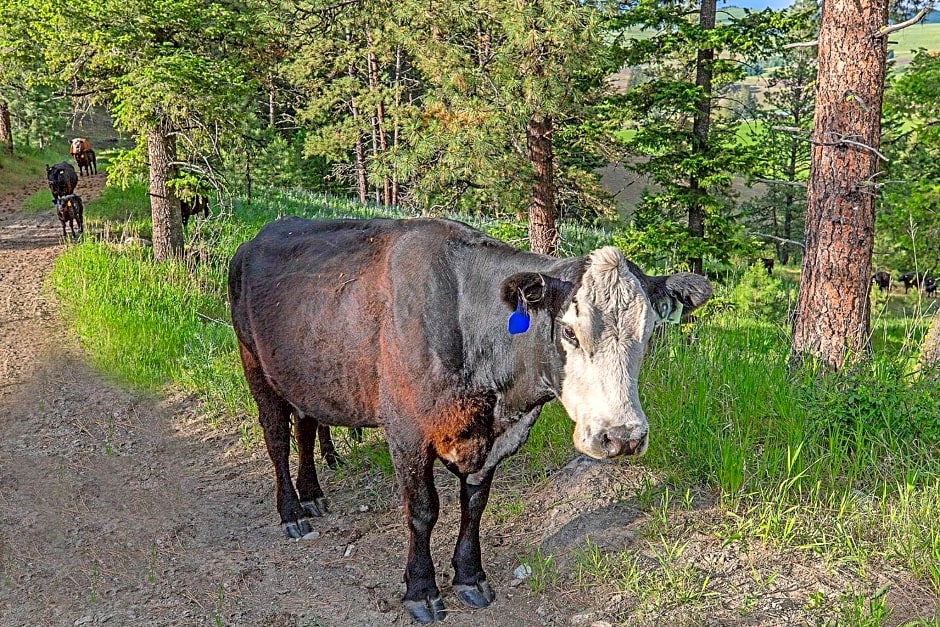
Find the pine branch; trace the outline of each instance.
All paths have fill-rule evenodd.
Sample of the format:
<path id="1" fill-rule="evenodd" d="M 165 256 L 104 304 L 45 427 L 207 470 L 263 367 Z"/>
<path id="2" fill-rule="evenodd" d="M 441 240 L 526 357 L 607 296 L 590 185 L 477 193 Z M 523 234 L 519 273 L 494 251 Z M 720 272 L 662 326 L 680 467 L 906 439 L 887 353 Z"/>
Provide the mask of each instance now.
<path id="1" fill-rule="evenodd" d="M 755 237 L 759 237 L 786 244 L 792 244 L 800 247 L 805 249 L 805 244 L 801 242 L 780 237 L 772 235 L 759 233 L 749 233 L 747 234 Z"/>
<path id="2" fill-rule="evenodd" d="M 785 50 L 806 47 L 812 47 L 818 45 L 818 40 L 811 40 L 813 41 L 798 42 L 787 44 L 782 46 L 781 49 Z"/>
<path id="3" fill-rule="evenodd" d="M 932 6 L 924 6 L 913 18 L 887 27 L 872 35 L 873 38 L 880 38 L 888 36 L 890 34 L 909 27 L 919 22 L 925 18 L 931 10 Z"/>
<path id="4" fill-rule="evenodd" d="M 795 181 L 790 181 L 777 179 L 755 178 L 754 180 L 761 183 L 773 185 L 784 185 L 795 186 L 805 188 L 808 186 L 805 182 Z"/>

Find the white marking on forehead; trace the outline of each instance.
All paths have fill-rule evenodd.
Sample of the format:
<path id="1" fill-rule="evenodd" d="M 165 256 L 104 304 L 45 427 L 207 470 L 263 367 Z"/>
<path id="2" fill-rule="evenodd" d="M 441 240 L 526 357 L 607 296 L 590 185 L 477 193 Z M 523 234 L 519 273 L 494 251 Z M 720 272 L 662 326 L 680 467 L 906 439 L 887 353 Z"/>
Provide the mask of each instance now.
<path id="1" fill-rule="evenodd" d="M 590 354 L 609 343 L 622 344 L 627 341 L 644 341 L 654 322 L 651 306 L 638 277 L 631 272 L 620 250 L 615 247 L 605 247 L 591 253 L 589 261 L 572 304 L 561 319 L 575 327 L 581 342 Z"/>

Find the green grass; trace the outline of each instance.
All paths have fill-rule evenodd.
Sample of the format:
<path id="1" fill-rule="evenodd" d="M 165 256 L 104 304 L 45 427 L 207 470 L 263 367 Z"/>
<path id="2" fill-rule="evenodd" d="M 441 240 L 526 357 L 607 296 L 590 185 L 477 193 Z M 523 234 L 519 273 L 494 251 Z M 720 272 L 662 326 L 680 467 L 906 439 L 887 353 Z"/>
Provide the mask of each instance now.
<path id="1" fill-rule="evenodd" d="M 62 155 L 50 149 L 41 150 L 33 147 L 15 144 L 13 158 L 4 154 L 0 159 L 3 166 L 0 170 L 0 188 L 11 189 L 38 182 L 42 183 L 46 180 L 45 165 L 56 163 L 63 160 Z"/>
<path id="2" fill-rule="evenodd" d="M 909 59 L 916 50 L 923 48 L 929 51 L 940 51 L 940 23 L 925 24 L 921 23 L 890 34 L 889 50 L 893 52 L 899 63 L 904 59 Z"/>
<path id="3" fill-rule="evenodd" d="M 641 464 L 663 481 L 632 496 L 645 514 L 646 562 L 637 561 L 636 551 L 612 552 L 588 546 L 570 568 L 582 586 L 615 589 L 635 595 L 649 616 L 682 605 L 707 614 L 717 589 L 709 574 L 684 559 L 676 512 L 692 512 L 693 493 L 709 493 L 720 515 L 696 523 L 696 529 L 722 543 L 756 543 L 822 555 L 828 560 L 862 570 L 882 564 L 905 571 L 940 596 L 940 487 L 938 382 L 921 376 L 916 369 L 917 348 L 936 303 L 909 294 L 873 297 L 873 359 L 839 376 L 789 368 L 787 310 L 792 304 L 795 277 L 783 268 L 771 280 L 743 269 L 731 272 L 694 328 L 669 327 L 651 349 L 641 374 L 640 395 L 651 424 L 651 445 Z M 258 446 L 259 435 L 228 318 L 224 289 L 227 262 L 237 246 L 275 216 L 291 214 L 313 217 L 374 215 L 378 209 L 339 199 L 295 192 L 271 193 L 251 206 L 240 205 L 190 227 L 188 247 L 200 254 L 177 261 L 155 264 L 148 249 L 86 238 L 59 257 L 50 281 L 83 346 L 102 369 L 135 386 L 155 392 L 174 385 L 201 396 L 214 420 L 240 420 L 246 448 Z M 559 403 L 547 405 L 520 453 L 506 462 L 513 488 L 493 504 L 497 520 L 509 520 L 521 511 L 526 487 L 545 480 L 572 457 L 571 424 Z M 121 192 L 110 189 L 86 210 L 101 231 L 148 234 L 144 189 L 140 187 Z M 337 479 L 393 474 L 387 448 L 379 430 L 371 430 L 364 443 L 343 445 L 349 464 L 336 472 Z M 820 616 L 874 624 L 882 619 L 883 602 L 848 591 L 837 598 L 818 598 Z M 541 592 L 560 584 L 563 564 L 537 551 L 526 562 L 540 574 L 529 584 Z M 569 249 L 592 246 L 605 241 L 605 234 L 588 229 L 570 230 Z M 516 228 L 491 221 L 479 226 L 510 239 L 518 237 Z M 761 594 L 756 583 L 747 594 Z"/>

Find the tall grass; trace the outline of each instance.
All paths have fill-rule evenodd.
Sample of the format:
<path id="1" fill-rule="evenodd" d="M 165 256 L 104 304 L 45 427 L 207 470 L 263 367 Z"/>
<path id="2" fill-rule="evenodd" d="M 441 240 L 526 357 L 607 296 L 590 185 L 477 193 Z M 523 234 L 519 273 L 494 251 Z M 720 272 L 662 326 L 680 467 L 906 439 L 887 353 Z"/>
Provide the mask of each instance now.
<path id="1" fill-rule="evenodd" d="M 873 358 L 838 376 L 788 366 L 789 335 L 784 323 L 791 287 L 778 281 L 743 280 L 747 273 L 730 277 L 693 328 L 669 327 L 652 346 L 641 375 L 641 398 L 651 423 L 651 445 L 641 463 L 665 477 L 670 489 L 710 491 L 724 515 L 710 525 L 711 532 L 719 538 L 746 538 L 818 552 L 859 565 L 879 559 L 905 569 L 929 583 L 940 595 L 940 528 L 935 524 L 940 506 L 940 416 L 938 383 L 914 371 L 916 348 L 928 318 L 920 308 L 903 318 L 886 306 L 875 317 Z M 189 248 L 197 252 L 186 259 L 156 264 L 146 248 L 117 246 L 89 238 L 66 251 L 56 263 L 51 282 L 82 344 L 101 367 L 133 384 L 152 391 L 173 384 L 200 395 L 219 416 L 245 416 L 255 414 L 242 375 L 227 311 L 225 289 L 226 263 L 238 246 L 272 218 L 288 214 L 312 217 L 367 216 L 386 211 L 344 200 L 295 192 L 273 192 L 251 206 L 240 205 L 189 227 Z M 548 404 L 518 458 L 529 480 L 543 479 L 572 456 L 570 422 L 559 404 Z M 101 229 L 145 229 L 138 200 L 107 194 L 87 212 L 101 220 Z M 606 234 L 583 228 L 572 241 L 591 247 L 606 242 Z M 478 226 L 510 239 L 516 231 L 505 223 L 476 221 Z M 743 288 L 762 292 L 752 296 L 734 292 Z M 384 467 L 381 454 L 371 465 Z"/>

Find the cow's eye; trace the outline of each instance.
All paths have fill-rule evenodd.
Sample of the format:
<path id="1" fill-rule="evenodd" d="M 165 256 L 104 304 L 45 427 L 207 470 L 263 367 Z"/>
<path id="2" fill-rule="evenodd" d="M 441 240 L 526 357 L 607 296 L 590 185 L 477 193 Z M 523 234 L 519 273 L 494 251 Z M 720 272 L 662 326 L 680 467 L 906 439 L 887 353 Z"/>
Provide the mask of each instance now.
<path id="1" fill-rule="evenodd" d="M 562 337 L 567 341 L 574 345 L 575 347 L 580 346 L 576 335 L 572 327 L 567 325 L 562 325 L 561 329 Z"/>

